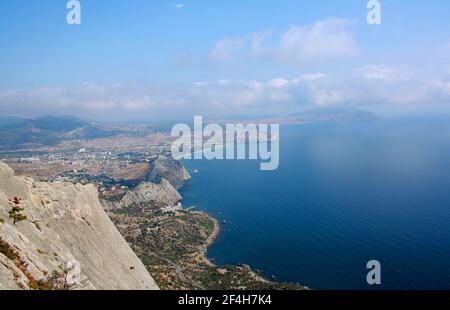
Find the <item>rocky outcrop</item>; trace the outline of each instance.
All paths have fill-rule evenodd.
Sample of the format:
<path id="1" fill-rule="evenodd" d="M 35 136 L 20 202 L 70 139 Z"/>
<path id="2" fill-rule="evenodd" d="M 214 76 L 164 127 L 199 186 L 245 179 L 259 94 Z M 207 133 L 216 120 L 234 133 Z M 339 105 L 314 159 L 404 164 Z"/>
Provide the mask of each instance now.
<path id="1" fill-rule="evenodd" d="M 67 183 L 40 183 L 28 178 L 16 177 L 11 169 L 0 162 L 0 289 L 27 289 L 52 288 L 57 284 L 63 288 L 81 289 L 159 289 L 149 273 L 110 220 L 100 204 L 96 188 L 92 185 L 75 185 Z M 16 206 L 16 213 L 26 217 L 14 224 L 9 212 Z"/>
<path id="2" fill-rule="evenodd" d="M 182 200 L 181 196 L 178 192 L 166 179 L 162 179 L 159 184 L 145 182 L 138 185 L 135 189 L 127 191 L 126 195 L 122 199 L 119 203 L 120 206 L 128 206 L 134 204 L 154 203 L 158 205 L 163 206 L 170 207 L 175 205 Z"/>
<path id="3" fill-rule="evenodd" d="M 148 182 L 156 183 L 160 183 L 162 179 L 166 179 L 171 185 L 177 189 L 179 189 L 186 184 L 186 183 L 191 177 L 181 162 L 165 156 L 160 154 L 151 164 L 151 170 L 147 178 Z"/>

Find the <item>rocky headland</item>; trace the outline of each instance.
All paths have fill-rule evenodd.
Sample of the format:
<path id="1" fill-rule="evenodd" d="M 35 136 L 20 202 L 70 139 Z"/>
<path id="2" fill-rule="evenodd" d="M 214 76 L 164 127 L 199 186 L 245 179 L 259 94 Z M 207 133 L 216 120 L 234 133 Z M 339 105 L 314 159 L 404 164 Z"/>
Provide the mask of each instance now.
<path id="1" fill-rule="evenodd" d="M 157 285 L 145 267 L 118 231 L 102 207 L 99 200 L 97 190 L 93 185 L 86 185 L 66 183 L 41 183 L 25 177 L 17 177 L 7 165 L 0 163 L 0 289 L 135 289 L 139 290 L 158 289 Z"/>
<path id="2" fill-rule="evenodd" d="M 181 162 L 175 160 L 171 158 L 167 157 L 163 155 L 159 155 L 150 165 L 150 172 L 147 177 L 146 181 L 154 183 L 160 183 L 162 179 L 166 179 L 172 186 L 178 190 L 186 184 L 191 178 L 191 177 Z"/>

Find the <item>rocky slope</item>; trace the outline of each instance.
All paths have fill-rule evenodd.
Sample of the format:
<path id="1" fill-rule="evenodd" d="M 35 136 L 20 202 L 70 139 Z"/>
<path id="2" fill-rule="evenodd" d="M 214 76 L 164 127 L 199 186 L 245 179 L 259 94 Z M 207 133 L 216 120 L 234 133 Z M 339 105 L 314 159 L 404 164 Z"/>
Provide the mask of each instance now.
<path id="1" fill-rule="evenodd" d="M 103 200 L 104 207 L 108 210 L 122 208 L 135 204 L 139 205 L 152 203 L 162 207 L 172 207 L 177 205 L 182 199 L 181 195 L 178 192 L 166 179 L 161 179 L 160 183 L 158 184 L 146 182 L 140 183 L 136 188 L 128 190 L 124 196 L 120 200 L 114 201 Z"/>
<path id="2" fill-rule="evenodd" d="M 66 183 L 40 183 L 28 178 L 16 177 L 11 169 L 0 162 L 0 289 L 154 289 L 158 288 L 149 273 L 110 220 L 100 204 L 96 188 L 92 185 L 83 186 Z M 14 224 L 9 213 L 16 206 L 16 214 L 27 217 Z"/>
<path id="3" fill-rule="evenodd" d="M 167 157 L 163 155 L 159 155 L 151 164 L 151 170 L 147 178 L 147 182 L 157 183 L 161 182 L 162 179 L 166 179 L 171 185 L 177 189 L 179 189 L 186 184 L 186 183 L 191 177 L 181 162 L 175 160 Z"/>
<path id="4" fill-rule="evenodd" d="M 146 203 L 151 201 L 164 206 L 173 206 L 182 200 L 181 196 L 178 192 L 166 179 L 162 179 L 159 184 L 149 183 L 142 183 L 133 190 L 127 192 L 127 193 L 122 200 L 123 205 L 127 206 L 133 203 Z"/>

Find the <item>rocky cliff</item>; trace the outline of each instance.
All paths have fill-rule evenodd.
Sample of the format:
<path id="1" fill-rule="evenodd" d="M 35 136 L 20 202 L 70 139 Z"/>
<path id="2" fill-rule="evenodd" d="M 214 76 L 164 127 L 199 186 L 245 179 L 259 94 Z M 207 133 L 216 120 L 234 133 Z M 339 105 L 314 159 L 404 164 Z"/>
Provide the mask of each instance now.
<path id="1" fill-rule="evenodd" d="M 114 226 L 100 204 L 96 188 L 92 185 L 83 186 L 66 183 L 40 183 L 28 178 L 16 177 L 11 169 L 0 162 L 0 289 L 159 289 L 144 266 Z M 14 224 L 14 216 L 17 222 Z"/>
<path id="2" fill-rule="evenodd" d="M 151 164 L 151 170 L 147 178 L 147 182 L 157 183 L 161 182 L 162 179 L 166 179 L 171 185 L 177 189 L 180 189 L 191 177 L 181 162 L 167 157 L 163 155 L 159 155 Z"/>
<path id="3" fill-rule="evenodd" d="M 142 204 L 151 205 L 155 204 L 161 207 L 172 207 L 178 204 L 182 199 L 181 195 L 178 192 L 166 179 L 161 179 L 159 184 L 144 182 L 139 184 L 136 188 L 129 190 L 121 200 L 115 202 L 105 201 L 103 202 L 104 206 L 107 210 L 115 209 L 129 206 L 134 204 L 138 205 Z"/>

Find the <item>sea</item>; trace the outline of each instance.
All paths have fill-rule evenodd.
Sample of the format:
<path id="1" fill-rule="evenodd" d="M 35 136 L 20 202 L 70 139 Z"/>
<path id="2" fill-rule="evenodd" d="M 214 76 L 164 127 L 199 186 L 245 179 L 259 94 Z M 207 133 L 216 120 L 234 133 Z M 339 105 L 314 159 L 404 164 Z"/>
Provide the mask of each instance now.
<path id="1" fill-rule="evenodd" d="M 280 167 L 274 171 L 261 171 L 259 160 L 185 160 L 184 163 L 192 175 L 192 180 L 182 189 L 183 205 L 209 213 L 221 221 L 221 232 L 217 240 L 209 249 L 207 255 L 216 265 L 247 264 L 268 278 L 284 282 L 293 282 L 319 290 L 434 289 L 450 289 L 450 121 L 446 119 L 388 119 L 371 122 L 337 122 L 282 126 L 280 134 Z M 369 285 L 367 263 L 373 260 L 380 262 L 380 285 Z"/>

